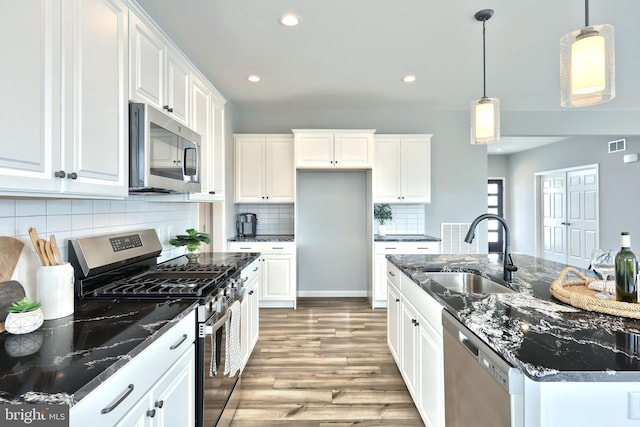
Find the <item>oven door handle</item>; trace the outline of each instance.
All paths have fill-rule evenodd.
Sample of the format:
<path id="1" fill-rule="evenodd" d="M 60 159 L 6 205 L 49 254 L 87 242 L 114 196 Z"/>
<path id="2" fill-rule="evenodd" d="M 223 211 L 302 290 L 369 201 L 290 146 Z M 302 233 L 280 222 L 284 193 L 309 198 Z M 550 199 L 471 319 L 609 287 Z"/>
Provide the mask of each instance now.
<path id="1" fill-rule="evenodd" d="M 230 311 L 227 311 L 220 319 L 215 322 L 216 323 L 210 324 L 208 321 L 205 325 L 204 332 L 205 335 L 211 335 L 225 324 L 228 319 L 230 315 Z"/>

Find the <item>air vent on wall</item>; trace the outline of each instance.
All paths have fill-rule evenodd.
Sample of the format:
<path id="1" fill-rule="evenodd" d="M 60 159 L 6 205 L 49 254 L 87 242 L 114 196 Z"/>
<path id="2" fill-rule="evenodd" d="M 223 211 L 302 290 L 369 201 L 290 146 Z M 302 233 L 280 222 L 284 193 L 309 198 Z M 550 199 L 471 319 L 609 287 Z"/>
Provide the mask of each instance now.
<path id="1" fill-rule="evenodd" d="M 441 223 L 441 253 L 446 254 L 477 254 L 478 252 L 477 237 L 470 245 L 463 241 L 465 237 L 470 225 L 469 223 Z"/>
<path id="2" fill-rule="evenodd" d="M 609 153 L 613 153 L 623 151 L 627 150 L 626 149 L 626 139 L 618 139 L 620 140 L 609 141 L 608 144 L 608 151 Z"/>

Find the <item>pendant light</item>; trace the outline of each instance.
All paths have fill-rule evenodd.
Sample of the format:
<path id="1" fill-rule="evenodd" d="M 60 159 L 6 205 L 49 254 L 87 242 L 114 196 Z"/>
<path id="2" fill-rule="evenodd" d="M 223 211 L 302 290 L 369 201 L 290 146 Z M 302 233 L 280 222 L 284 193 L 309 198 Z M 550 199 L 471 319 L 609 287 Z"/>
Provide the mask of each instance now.
<path id="1" fill-rule="evenodd" d="M 482 22 L 483 26 L 483 97 L 471 102 L 471 144 L 486 144 L 499 142 L 500 138 L 500 104 L 499 99 L 486 97 L 486 60 L 485 37 L 485 22 L 493 16 L 494 12 L 492 9 L 486 9 L 478 12 L 474 15 L 475 19 Z"/>
<path id="2" fill-rule="evenodd" d="M 614 27 L 608 24 L 589 26 L 589 1 L 585 0 L 585 27 L 567 34 L 560 39 L 560 71 L 561 93 L 561 107 L 581 107 L 594 105 L 612 100 L 615 96 L 615 66 L 614 43 Z"/>

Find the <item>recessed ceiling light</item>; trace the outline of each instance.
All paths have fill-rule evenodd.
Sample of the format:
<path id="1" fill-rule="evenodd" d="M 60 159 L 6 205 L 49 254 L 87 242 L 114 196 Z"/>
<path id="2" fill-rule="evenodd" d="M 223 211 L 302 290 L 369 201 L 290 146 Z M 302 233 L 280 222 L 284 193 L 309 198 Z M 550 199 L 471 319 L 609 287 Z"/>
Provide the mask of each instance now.
<path id="1" fill-rule="evenodd" d="M 290 27 L 297 26 L 300 22 L 300 17 L 292 13 L 288 13 L 281 16 L 279 21 L 282 25 Z"/>
<path id="2" fill-rule="evenodd" d="M 402 81 L 406 83 L 414 82 L 416 80 L 416 76 L 414 75 L 408 75 L 404 77 L 403 77 Z"/>
<path id="3" fill-rule="evenodd" d="M 261 80 L 259 76 L 257 75 L 251 74 L 253 75 L 249 75 L 247 78 L 248 81 L 255 83 L 259 82 Z"/>

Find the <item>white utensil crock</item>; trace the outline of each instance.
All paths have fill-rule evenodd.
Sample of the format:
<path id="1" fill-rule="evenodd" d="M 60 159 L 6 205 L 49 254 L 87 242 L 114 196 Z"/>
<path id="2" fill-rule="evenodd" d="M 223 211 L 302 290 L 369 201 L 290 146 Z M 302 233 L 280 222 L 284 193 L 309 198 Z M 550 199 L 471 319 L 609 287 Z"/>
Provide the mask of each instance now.
<path id="1" fill-rule="evenodd" d="M 74 312 L 74 271 L 72 266 L 68 263 L 64 263 L 60 265 L 48 266 L 41 266 L 37 271 L 36 279 L 37 287 L 37 301 L 41 302 L 45 320 L 55 319 L 70 315 Z"/>

